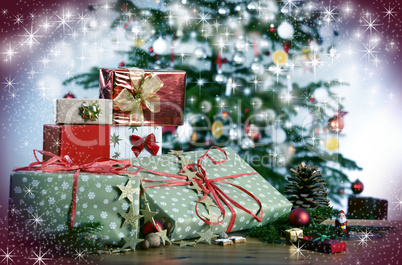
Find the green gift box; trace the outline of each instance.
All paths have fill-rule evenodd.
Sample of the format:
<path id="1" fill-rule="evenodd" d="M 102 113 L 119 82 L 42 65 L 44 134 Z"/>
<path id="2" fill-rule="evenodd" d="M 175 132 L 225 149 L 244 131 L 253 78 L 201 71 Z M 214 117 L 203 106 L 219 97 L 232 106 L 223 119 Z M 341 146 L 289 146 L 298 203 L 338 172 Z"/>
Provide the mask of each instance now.
<path id="1" fill-rule="evenodd" d="M 72 200 L 72 193 L 74 172 L 66 172 L 16 171 L 11 175 L 10 198 L 10 225 L 26 231 L 32 231 L 41 238 L 56 235 L 69 229 Z M 95 238 L 101 239 L 106 245 L 124 245 L 123 237 L 131 237 L 136 235 L 135 227 L 123 226 L 124 220 L 120 213 L 127 213 L 132 205 L 134 214 L 138 215 L 139 209 L 140 179 L 135 176 L 131 177 L 131 183 L 135 191 L 133 195 L 133 203 L 126 198 L 119 199 L 122 193 L 118 185 L 126 186 L 130 177 L 110 174 L 80 173 L 78 177 L 75 218 L 75 226 L 87 222 L 100 222 L 103 229 L 95 234 Z"/>
<path id="2" fill-rule="evenodd" d="M 206 171 L 204 175 L 226 195 L 238 204 L 258 216 L 262 210 L 262 218 L 260 222 L 250 214 L 230 203 L 236 216 L 231 231 L 237 231 L 249 229 L 253 227 L 265 225 L 275 220 L 282 215 L 288 213 L 293 205 L 248 164 L 243 160 L 230 148 L 210 149 L 207 157 L 204 150 L 180 154 L 181 160 L 177 155 L 171 154 L 154 157 L 132 158 L 131 163 L 144 169 L 140 172 L 151 210 L 157 212 L 156 219 L 165 220 L 165 223 L 172 227 L 169 234 L 172 241 L 198 237 L 197 232 L 206 232 L 211 226 L 199 218 L 221 224 L 212 225 L 212 232 L 216 234 L 227 230 L 231 225 L 230 221 L 233 215 L 228 206 L 222 203 L 226 215 L 221 223 L 222 217 L 220 209 L 216 206 L 210 204 L 211 200 L 217 203 L 210 194 L 203 199 L 208 199 L 208 203 L 197 202 L 207 193 L 203 191 L 198 192 L 194 185 L 182 184 L 190 181 L 183 179 L 177 179 L 168 174 L 179 175 L 180 170 L 188 164 L 198 163 Z M 246 193 L 248 192 L 253 195 L 261 202 L 261 208 L 257 201 Z M 221 179 L 223 177 L 237 175 L 238 176 Z M 197 159 L 204 155 L 202 162 Z M 228 159 L 224 161 L 225 151 Z M 216 164 L 212 160 L 223 162 Z M 191 171 L 187 165 L 187 172 Z M 196 215 L 196 204 L 198 211 Z M 204 182 L 203 187 L 207 187 Z"/>

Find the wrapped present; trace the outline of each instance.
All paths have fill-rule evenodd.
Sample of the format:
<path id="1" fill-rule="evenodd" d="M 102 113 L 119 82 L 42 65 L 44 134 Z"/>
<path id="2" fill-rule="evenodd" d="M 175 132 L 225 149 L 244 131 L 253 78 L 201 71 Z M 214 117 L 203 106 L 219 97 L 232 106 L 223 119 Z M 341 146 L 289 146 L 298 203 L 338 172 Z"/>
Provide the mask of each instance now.
<path id="1" fill-rule="evenodd" d="M 112 158 L 119 159 L 121 158 L 128 159 L 136 157 L 147 157 L 155 155 L 160 155 L 162 150 L 162 127 L 160 126 L 155 127 L 151 126 L 132 127 L 128 126 L 111 126 L 110 147 L 110 155 Z"/>
<path id="2" fill-rule="evenodd" d="M 110 146 L 109 142 L 110 134 L 110 125 L 56 125 L 46 124 L 43 128 L 43 150 L 50 152 L 59 156 L 69 155 L 70 159 L 77 164 L 81 164 L 88 163 L 99 157 L 110 157 Z M 50 157 L 44 155 L 44 160 L 48 160 Z"/>
<path id="3" fill-rule="evenodd" d="M 388 206 L 388 201 L 384 199 L 381 199 L 369 197 L 349 197 L 348 204 L 348 215 L 347 215 L 349 219 L 368 219 L 383 220 L 387 220 Z"/>
<path id="4" fill-rule="evenodd" d="M 56 99 L 55 104 L 55 122 L 58 124 L 84 124 L 99 125 L 112 124 L 113 108 L 113 101 L 109 99 Z"/>
<path id="5" fill-rule="evenodd" d="M 122 68 L 111 70 L 101 68 L 99 86 L 100 98 L 109 99 L 113 99 L 114 105 L 113 124 L 123 125 L 148 126 L 182 125 L 184 118 L 184 105 L 185 95 L 186 71 L 170 70 L 144 70 L 136 68 Z"/>
<path id="6" fill-rule="evenodd" d="M 286 241 L 288 244 L 297 243 L 298 239 L 298 238 L 303 237 L 303 230 L 299 228 L 291 228 L 293 229 L 289 229 L 285 230 L 285 233 Z"/>
<path id="7" fill-rule="evenodd" d="M 337 253 L 346 251 L 346 242 L 341 242 L 336 240 L 330 239 L 325 236 L 318 237 L 316 236 L 304 236 L 306 237 L 298 238 L 299 244 L 300 247 L 303 248 L 320 252 L 334 254 L 332 253 Z"/>
<path id="8" fill-rule="evenodd" d="M 165 226 L 170 228 L 171 241 L 197 237 L 202 233 L 209 231 L 213 233 L 236 231 L 249 229 L 256 226 L 265 225 L 290 211 L 292 204 L 269 183 L 231 149 L 212 148 L 207 151 L 182 153 L 181 151 L 173 151 L 167 155 L 131 159 L 133 166 L 141 169 L 141 175 L 143 179 L 143 184 L 151 210 L 159 213 L 154 217 L 160 220 L 165 220 Z"/>
<path id="9" fill-rule="evenodd" d="M 43 163 L 38 160 L 27 167 L 18 169 L 11 175 L 10 184 L 10 206 L 13 210 L 10 215 L 10 226 L 18 228 L 21 233 L 26 233 L 33 240 L 31 232 L 37 237 L 43 238 L 50 237 L 66 231 L 71 227 L 75 227 L 85 222 L 100 222 L 103 229 L 95 234 L 95 238 L 101 239 L 105 244 L 120 245 L 124 244 L 124 238 L 136 237 L 139 214 L 140 179 L 126 171 L 130 165 L 129 160 L 112 160 L 98 159 L 88 164 L 80 165 L 70 164 L 70 160 L 46 153 L 54 159 L 51 164 Z M 126 173 L 129 175 L 117 175 Z"/>

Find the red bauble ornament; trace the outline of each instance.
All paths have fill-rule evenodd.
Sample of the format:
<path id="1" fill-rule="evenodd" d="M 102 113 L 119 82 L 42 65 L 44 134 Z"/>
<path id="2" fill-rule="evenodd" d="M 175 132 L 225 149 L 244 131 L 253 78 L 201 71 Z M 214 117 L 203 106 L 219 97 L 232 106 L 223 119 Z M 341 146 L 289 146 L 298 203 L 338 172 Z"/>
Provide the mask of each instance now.
<path id="1" fill-rule="evenodd" d="M 343 130 L 344 126 L 344 122 L 343 118 L 338 116 L 339 115 L 335 115 L 335 116 L 329 119 L 328 124 L 328 128 L 331 132 L 335 133 L 339 133 Z"/>
<path id="2" fill-rule="evenodd" d="M 143 235 L 144 237 L 150 233 L 157 232 L 159 231 L 153 224 L 151 221 L 149 221 L 143 225 L 143 231 L 142 229 Z M 164 230 L 164 227 L 160 220 L 154 219 L 156 225 L 160 227 L 160 231 Z"/>
<path id="3" fill-rule="evenodd" d="M 125 65 L 124 59 L 123 61 L 121 61 L 119 65 L 122 67 Z"/>
<path id="4" fill-rule="evenodd" d="M 271 27 L 270 30 L 270 32 L 275 32 L 275 28 L 273 27 Z"/>
<path id="5" fill-rule="evenodd" d="M 68 94 L 67 92 L 67 94 L 63 96 L 63 98 L 70 99 L 76 98 L 75 95 L 69 92 Z"/>
<path id="6" fill-rule="evenodd" d="M 285 52 L 288 54 L 289 50 L 291 46 L 291 41 L 286 41 L 288 42 L 283 42 L 283 47 Z"/>
<path id="7" fill-rule="evenodd" d="M 356 181 L 352 183 L 352 190 L 354 194 L 360 194 L 364 189 L 364 185 L 358 178 Z"/>
<path id="8" fill-rule="evenodd" d="M 305 226 L 309 224 L 310 220 L 310 215 L 308 211 L 306 209 L 302 208 L 297 208 L 293 210 L 292 210 L 289 215 L 289 221 L 292 225 L 299 226 Z"/>

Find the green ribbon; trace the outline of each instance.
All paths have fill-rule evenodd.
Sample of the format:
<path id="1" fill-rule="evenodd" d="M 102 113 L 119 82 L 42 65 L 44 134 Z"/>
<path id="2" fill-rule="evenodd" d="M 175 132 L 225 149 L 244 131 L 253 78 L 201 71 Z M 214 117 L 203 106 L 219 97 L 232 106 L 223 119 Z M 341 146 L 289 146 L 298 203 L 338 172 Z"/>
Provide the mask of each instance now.
<path id="1" fill-rule="evenodd" d="M 320 241 L 321 242 L 327 239 L 330 239 L 330 236 L 324 235 L 320 235 L 319 237 L 313 240 L 313 242 Z"/>
<path id="2" fill-rule="evenodd" d="M 125 87 L 128 85 L 133 89 L 133 93 L 126 88 L 123 89 L 119 94 L 114 100 L 115 104 L 118 106 L 121 111 L 130 111 L 130 119 L 129 124 L 131 125 L 133 121 L 143 124 L 144 120 L 143 110 L 142 106 L 143 104 L 152 112 L 157 114 L 160 110 L 160 97 L 153 95 L 158 92 L 160 88 L 162 88 L 164 84 L 155 73 L 151 72 L 145 79 L 145 73 L 143 69 L 135 68 L 126 68 L 129 72 L 129 80 L 117 80 L 123 83 Z"/>
<path id="3" fill-rule="evenodd" d="M 92 101 L 88 101 L 84 102 L 81 104 L 80 113 L 83 119 L 86 120 L 94 121 L 98 120 L 99 116 L 102 112 L 102 109 L 100 105 L 98 100 L 94 100 Z"/>

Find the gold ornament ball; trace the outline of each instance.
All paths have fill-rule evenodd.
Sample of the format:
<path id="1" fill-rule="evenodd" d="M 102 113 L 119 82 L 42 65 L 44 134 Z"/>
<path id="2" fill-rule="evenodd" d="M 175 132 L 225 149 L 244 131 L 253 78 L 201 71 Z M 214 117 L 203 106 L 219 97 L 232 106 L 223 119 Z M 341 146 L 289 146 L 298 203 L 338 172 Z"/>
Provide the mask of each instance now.
<path id="1" fill-rule="evenodd" d="M 337 140 L 337 139 L 334 138 L 330 138 L 326 140 L 326 147 L 327 149 L 332 151 L 338 149 L 339 145 L 339 144 Z"/>

